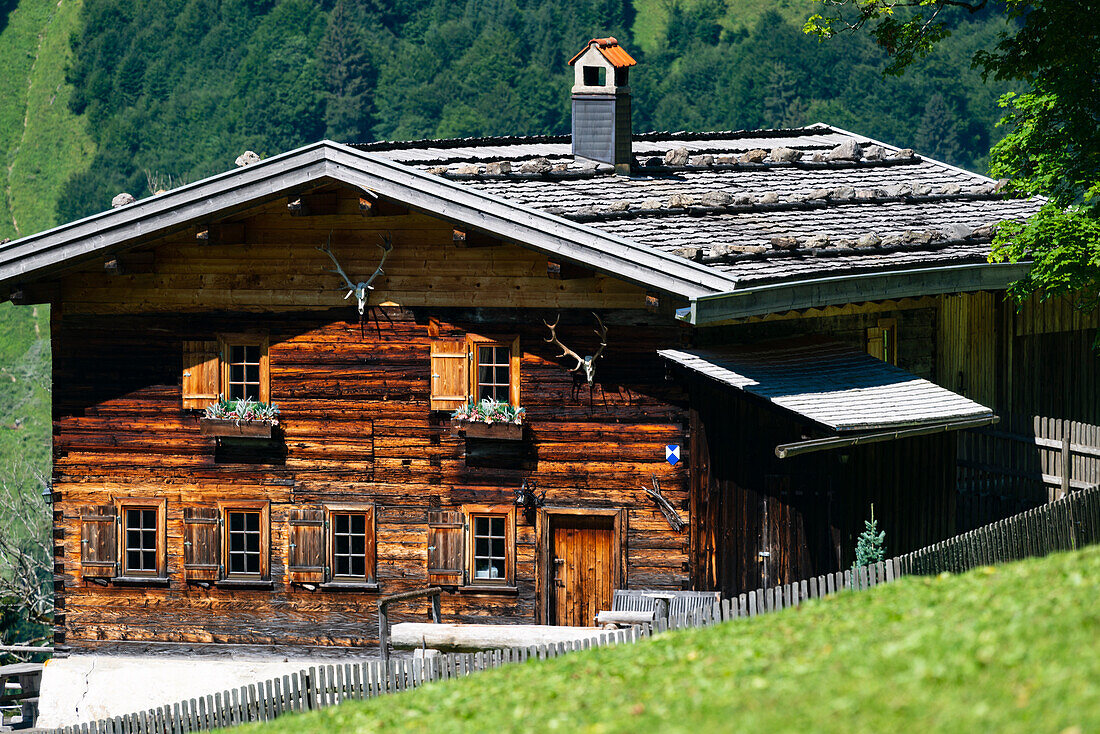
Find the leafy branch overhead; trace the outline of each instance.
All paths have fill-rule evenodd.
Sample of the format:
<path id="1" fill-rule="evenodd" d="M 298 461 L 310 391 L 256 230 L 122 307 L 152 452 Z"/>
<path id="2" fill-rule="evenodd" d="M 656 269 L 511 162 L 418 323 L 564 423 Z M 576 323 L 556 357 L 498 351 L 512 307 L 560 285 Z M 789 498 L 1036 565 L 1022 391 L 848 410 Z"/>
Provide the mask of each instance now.
<path id="1" fill-rule="evenodd" d="M 1072 295 L 1082 309 L 1096 309 L 1100 290 L 1100 66 L 1100 16 L 1075 0 L 1012 0 L 964 2 L 960 0 L 817 0 L 825 9 L 808 20 L 804 30 L 825 39 L 847 31 L 866 31 L 892 57 L 887 71 L 901 74 L 916 58 L 923 58 L 950 33 L 949 11 L 1000 13 L 1005 24 L 998 41 L 974 53 L 972 63 L 985 80 L 1009 81 L 1024 90 L 1002 96 L 1004 138 L 991 148 L 991 175 L 1009 179 L 1009 192 L 1047 199 L 1041 210 L 1024 223 L 1003 223 L 993 244 L 992 262 L 1034 261 L 1028 276 L 1013 285 L 1012 294 L 1020 300 L 1035 293 L 1044 298 L 1056 295 Z"/>

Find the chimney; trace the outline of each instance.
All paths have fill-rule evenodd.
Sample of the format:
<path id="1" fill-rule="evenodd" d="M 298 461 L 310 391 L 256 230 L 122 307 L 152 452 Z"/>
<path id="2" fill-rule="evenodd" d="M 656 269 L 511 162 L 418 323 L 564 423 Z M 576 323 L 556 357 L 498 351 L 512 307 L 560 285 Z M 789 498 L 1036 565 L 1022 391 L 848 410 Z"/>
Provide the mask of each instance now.
<path id="1" fill-rule="evenodd" d="M 628 81 L 629 68 L 637 63 L 618 43 L 614 37 L 591 39 L 584 49 L 569 61 L 575 72 L 575 82 L 572 88 L 572 151 L 574 156 L 613 165 L 618 173 L 629 174 L 632 160 L 632 138 L 630 96 Z"/>

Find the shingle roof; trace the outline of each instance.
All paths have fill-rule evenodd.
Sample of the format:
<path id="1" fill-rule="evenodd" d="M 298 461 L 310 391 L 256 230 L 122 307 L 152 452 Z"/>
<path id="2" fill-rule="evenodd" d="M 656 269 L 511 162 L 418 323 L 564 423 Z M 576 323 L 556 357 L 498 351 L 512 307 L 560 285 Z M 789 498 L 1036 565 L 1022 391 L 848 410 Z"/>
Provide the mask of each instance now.
<path id="1" fill-rule="evenodd" d="M 994 418 L 990 409 L 928 381 L 846 345 L 820 337 L 779 340 L 717 349 L 659 350 L 661 356 L 688 369 L 766 400 L 777 406 L 796 413 L 837 432 L 900 428 L 938 423 Z"/>
<path id="2" fill-rule="evenodd" d="M 1023 219 L 1040 208 L 1042 201 L 1005 198 L 993 180 L 834 128 L 820 125 L 806 128 L 702 133 L 651 133 L 634 135 L 635 172 L 630 176 L 616 175 L 610 166 L 572 159 L 569 136 L 521 137 L 373 144 L 357 146 L 495 195 L 593 226 L 645 246 L 702 263 L 747 285 L 888 269 L 985 262 L 995 223 L 1007 219 Z"/>

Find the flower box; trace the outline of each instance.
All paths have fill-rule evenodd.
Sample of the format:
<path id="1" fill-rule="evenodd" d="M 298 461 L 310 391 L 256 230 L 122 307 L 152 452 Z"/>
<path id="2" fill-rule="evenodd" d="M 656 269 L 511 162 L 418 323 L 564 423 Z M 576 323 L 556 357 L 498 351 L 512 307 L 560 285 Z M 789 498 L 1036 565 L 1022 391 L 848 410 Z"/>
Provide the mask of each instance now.
<path id="1" fill-rule="evenodd" d="M 200 431 L 203 436 L 244 438 L 271 438 L 274 421 L 265 420 L 240 421 L 232 419 L 222 419 L 200 418 Z"/>
<path id="2" fill-rule="evenodd" d="M 523 425 L 512 423 L 488 423 L 477 421 L 465 421 L 455 420 L 452 424 L 452 435 L 459 437 L 519 441 L 523 439 Z"/>

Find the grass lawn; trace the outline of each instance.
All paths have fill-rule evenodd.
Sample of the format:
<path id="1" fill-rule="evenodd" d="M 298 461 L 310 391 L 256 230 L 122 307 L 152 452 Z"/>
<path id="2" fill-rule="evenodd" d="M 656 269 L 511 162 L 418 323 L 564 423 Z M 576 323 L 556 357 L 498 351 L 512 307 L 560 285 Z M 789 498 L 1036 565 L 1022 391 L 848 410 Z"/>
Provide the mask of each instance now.
<path id="1" fill-rule="evenodd" d="M 696 630 L 671 633 L 646 642 L 498 669 L 400 694 L 250 726 L 253 732 L 375 731 L 472 732 L 531 731 L 583 732 L 626 731 L 738 732 L 745 731 L 910 732 L 1100 732 L 1100 546 L 956 576 L 907 579 L 860 594 L 846 593 L 776 614 Z"/>

